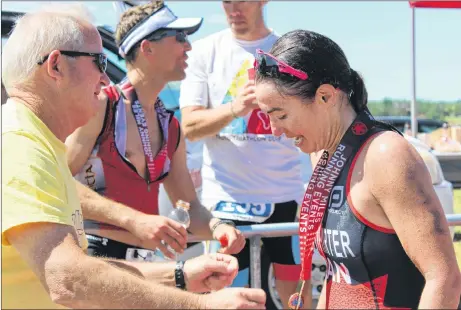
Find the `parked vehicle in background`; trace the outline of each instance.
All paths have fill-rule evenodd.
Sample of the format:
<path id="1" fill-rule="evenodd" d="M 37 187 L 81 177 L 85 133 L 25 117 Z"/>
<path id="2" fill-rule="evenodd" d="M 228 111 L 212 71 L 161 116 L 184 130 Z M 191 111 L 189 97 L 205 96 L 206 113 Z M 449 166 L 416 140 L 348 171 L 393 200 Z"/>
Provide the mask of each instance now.
<path id="1" fill-rule="evenodd" d="M 436 150 L 430 150 L 437 158 L 447 181 L 451 182 L 454 188 L 461 188 L 461 153 L 456 152 L 451 152 L 449 153 Z M 442 128 L 446 122 L 439 120 L 418 118 L 418 133 L 430 134 L 436 130 Z M 408 116 L 376 116 L 376 119 L 391 124 L 404 134 L 405 132 L 405 125 L 411 123 L 411 118 Z"/>
<path id="2" fill-rule="evenodd" d="M 401 132 L 403 133 L 406 124 L 411 124 L 411 118 L 408 116 L 374 116 L 378 120 L 390 124 L 395 127 Z M 444 122 L 440 120 L 428 119 L 418 118 L 418 133 L 429 133 L 439 128 L 443 127 Z"/>

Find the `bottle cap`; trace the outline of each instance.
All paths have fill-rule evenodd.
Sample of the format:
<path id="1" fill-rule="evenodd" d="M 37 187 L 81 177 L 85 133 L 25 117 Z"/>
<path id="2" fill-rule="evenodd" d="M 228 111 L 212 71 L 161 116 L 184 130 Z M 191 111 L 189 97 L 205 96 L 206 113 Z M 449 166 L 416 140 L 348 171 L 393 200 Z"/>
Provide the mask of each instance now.
<path id="1" fill-rule="evenodd" d="M 181 207 L 187 210 L 191 209 L 190 208 L 190 204 L 189 203 L 182 200 L 178 200 L 176 203 L 176 207 Z"/>

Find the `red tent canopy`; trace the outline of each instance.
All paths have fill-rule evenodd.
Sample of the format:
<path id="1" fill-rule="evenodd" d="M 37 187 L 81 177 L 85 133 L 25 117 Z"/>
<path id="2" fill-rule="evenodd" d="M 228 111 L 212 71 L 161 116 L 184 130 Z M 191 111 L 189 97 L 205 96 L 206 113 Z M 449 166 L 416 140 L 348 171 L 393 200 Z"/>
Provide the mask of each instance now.
<path id="1" fill-rule="evenodd" d="M 461 9 L 461 1 L 409 1 L 410 3 L 410 7 L 415 8 L 457 8 Z"/>

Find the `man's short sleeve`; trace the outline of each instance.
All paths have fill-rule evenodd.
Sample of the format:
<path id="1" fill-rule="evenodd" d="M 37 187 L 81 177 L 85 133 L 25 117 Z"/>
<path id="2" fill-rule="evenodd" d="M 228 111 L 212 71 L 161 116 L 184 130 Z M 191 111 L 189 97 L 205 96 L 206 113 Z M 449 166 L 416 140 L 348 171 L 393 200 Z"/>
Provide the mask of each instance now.
<path id="1" fill-rule="evenodd" d="M 194 44 L 191 52 L 189 52 L 188 65 L 186 72 L 186 78 L 181 82 L 179 104 L 181 109 L 188 106 L 199 106 L 208 107 L 208 76 L 206 63 L 207 53 L 203 41 L 200 40 Z"/>
<path id="2" fill-rule="evenodd" d="M 69 225 L 73 225 L 66 197 L 67 193 L 64 180 L 55 157 L 53 150 L 37 137 L 28 133 L 9 132 L 2 135 L 2 245 L 10 245 L 4 234 L 9 229 L 26 223 L 43 222 L 49 222 Z"/>

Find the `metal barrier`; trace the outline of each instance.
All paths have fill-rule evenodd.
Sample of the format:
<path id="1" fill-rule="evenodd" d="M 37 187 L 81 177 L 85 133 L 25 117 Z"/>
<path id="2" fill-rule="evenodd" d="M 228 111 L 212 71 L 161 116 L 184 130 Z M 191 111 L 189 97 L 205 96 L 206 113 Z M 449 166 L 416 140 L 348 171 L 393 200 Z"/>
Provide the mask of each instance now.
<path id="1" fill-rule="evenodd" d="M 261 288 L 261 237 L 279 237 L 297 235 L 298 233 L 298 222 L 290 223 L 264 224 L 257 224 L 245 226 L 239 226 L 237 227 L 250 242 L 250 285 L 254 288 Z M 461 214 L 451 214 L 446 216 L 449 226 L 461 226 Z M 206 241 L 204 240 L 190 235 L 188 241 L 189 242 L 193 242 Z"/>

